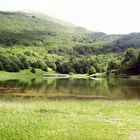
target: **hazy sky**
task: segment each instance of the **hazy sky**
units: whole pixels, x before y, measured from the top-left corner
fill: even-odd
[[[136,32],[140,32],[140,0],[0,0],[0,10],[29,10],[40,11],[45,13],[50,16],[56,17],[74,24],[85,27],[94,31],[100,31],[108,33],[123,33]]]

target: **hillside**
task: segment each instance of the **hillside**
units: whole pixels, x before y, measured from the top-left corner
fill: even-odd
[[[69,24],[57,19],[49,17],[39,13],[35,13],[11,12],[0,12],[0,44],[4,46],[8,46],[8,47],[17,45],[30,46],[36,46],[47,47],[49,52],[62,52],[66,47],[66,52],[63,53],[69,52],[69,48],[71,48],[72,54],[75,52],[79,54],[99,54],[111,52],[120,52],[124,51],[128,48],[132,47],[134,48],[138,48],[140,43],[140,33],[135,33],[127,35],[108,35],[104,33],[96,32],[89,31],[84,28],[75,26],[71,24]]]
[[[74,48],[76,45],[76,51],[78,46],[82,44],[94,47],[104,43],[102,43],[102,39],[105,43],[106,41],[107,35],[103,33],[99,33],[88,31],[84,28],[75,26],[58,20],[41,14],[35,13],[29,13],[13,12],[15,13],[7,12],[0,12],[0,44],[8,47],[16,45],[31,46],[38,46],[47,47],[50,52],[54,51],[54,50],[58,51],[59,49],[57,48],[70,48],[68,47]],[[113,38],[112,36],[111,41],[114,40],[114,36]]]
[[[39,68],[46,70],[48,66],[59,72],[64,73],[70,73],[68,72],[77,73],[88,73],[103,72],[107,70],[108,64],[111,61],[115,61],[117,66],[121,63],[123,55],[125,54],[121,54],[129,48],[140,49],[140,33],[133,33],[126,35],[108,35],[104,33],[100,32],[96,32],[90,31],[82,27],[79,27],[45,15],[38,13],[34,12],[30,13],[22,12],[4,12],[0,11],[0,47],[0,70],[13,71],[18,71],[21,69],[26,69],[30,67]]]

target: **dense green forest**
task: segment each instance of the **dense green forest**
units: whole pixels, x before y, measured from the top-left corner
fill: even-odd
[[[114,69],[116,74],[121,74],[121,73],[134,75],[136,74],[140,74],[140,33],[134,33],[122,35],[108,35],[104,33],[100,32],[93,32],[81,27],[76,26],[48,16],[38,13],[11,12],[0,12],[0,70],[12,72],[17,72],[21,70],[27,69],[31,67],[34,68],[38,68],[47,71],[48,67],[49,67],[58,72],[63,73],[84,73],[93,74],[99,72],[105,72],[109,75]]]

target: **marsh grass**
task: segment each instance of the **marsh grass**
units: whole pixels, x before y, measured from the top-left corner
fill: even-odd
[[[140,139],[140,117],[139,119],[140,111],[140,103],[138,100],[124,101],[110,101],[98,100],[94,101],[82,100],[49,100],[43,97],[39,98],[33,97],[35,98],[27,97],[29,98],[17,97],[1,97],[0,102],[0,139],[3,140],[48,140],[117,140]]]

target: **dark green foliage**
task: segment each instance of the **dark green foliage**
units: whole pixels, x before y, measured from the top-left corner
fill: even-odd
[[[26,58],[27,57],[21,56],[19,58],[22,63],[21,67],[23,67],[23,69],[28,69],[30,65],[29,64],[29,63]]]
[[[47,65],[42,62],[39,60],[36,61],[32,63],[31,62],[31,66],[34,68],[38,68],[41,69],[45,71],[47,71]]]
[[[0,63],[0,71],[4,70],[4,67],[1,61]]]
[[[121,72],[127,74],[133,75],[140,74],[140,53],[138,54],[139,51],[137,51],[133,49],[128,49],[125,53],[124,59],[123,60],[121,64]]]
[[[135,63],[132,68],[133,75],[134,74],[140,74],[140,52],[139,55]]]
[[[22,54],[24,51],[25,50],[26,52],[26,48],[23,48],[23,51],[21,47],[20,49],[14,48],[7,48],[5,49],[0,47],[0,58],[1,70],[5,70],[11,72],[17,72],[21,70],[27,69],[31,66],[34,66],[35,68],[39,68],[45,71],[47,71],[47,64],[46,66],[45,61],[42,60],[42,63],[40,58],[40,60],[33,56],[27,57]],[[38,53],[35,54],[39,55]],[[32,47],[31,51],[33,49]],[[33,63],[32,61],[33,58]]]
[[[88,73],[89,74],[95,74],[96,73],[96,69],[92,66],[90,66]]]
[[[5,70],[9,72],[19,72],[20,70],[17,64],[16,64],[12,62],[8,63],[5,65]]]
[[[122,60],[122,65],[126,63],[131,61],[135,61],[136,57],[136,53],[134,49],[132,48],[128,49],[125,53],[125,56],[123,62]]]
[[[50,63],[48,66],[54,70],[58,69],[57,68],[56,64],[54,63]]]
[[[48,71],[48,67],[46,66],[44,66],[42,70],[46,72]]]
[[[18,61],[18,58],[17,61],[13,61],[16,59],[11,60],[13,59],[9,59],[12,57],[8,56],[10,57],[6,56],[6,54],[1,54],[0,59],[1,67],[2,69],[0,70],[4,70],[5,69],[7,71],[12,72],[16,72],[20,71],[19,65],[17,65],[21,63]],[[15,63],[18,62],[20,63]]]
[[[110,61],[108,64],[108,66],[107,70],[112,70],[119,69],[120,68],[119,64],[116,64],[118,63],[114,61]]]
[[[29,71],[34,74],[36,73],[35,68],[33,68]]]

